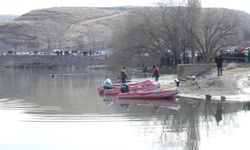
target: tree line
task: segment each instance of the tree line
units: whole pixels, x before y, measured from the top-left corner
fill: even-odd
[[[242,19],[237,11],[227,10],[229,9],[201,8],[200,0],[179,0],[178,2],[175,0],[166,0],[158,4],[158,7],[149,7],[137,8],[130,10],[131,12],[127,14],[126,19],[120,24],[118,28],[114,30],[111,46],[115,52],[112,61],[118,64],[144,66],[155,64],[164,65],[176,65],[181,62],[197,62],[197,53],[204,63],[212,62],[215,55],[219,53],[228,46],[236,44],[243,40],[248,35],[244,35],[242,28]],[[192,57],[188,57],[185,53],[189,51]]]

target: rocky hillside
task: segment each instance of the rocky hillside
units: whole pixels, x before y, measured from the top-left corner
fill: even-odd
[[[28,51],[37,50],[50,51],[54,49],[66,49],[89,50],[101,48],[106,47],[108,42],[109,37],[112,29],[115,28],[117,23],[119,23],[127,11],[127,9],[121,8],[106,8],[64,7],[58,8],[53,8],[37,10],[32,11],[19,17],[11,22],[0,25],[0,50],[2,51],[11,49],[15,51]]]
[[[18,51],[51,51],[54,49],[77,50],[86,51],[90,51],[102,48],[107,48],[113,30],[117,28],[119,24],[123,23],[124,18],[130,14],[131,16],[132,9],[141,9],[137,7],[133,8],[126,7],[104,8],[71,7],[61,7],[57,8],[51,8],[38,10],[34,10],[19,17],[12,21],[0,25],[0,51],[5,51],[9,50]],[[243,12],[239,12],[242,19],[242,23],[244,27],[249,34],[246,34],[250,37],[250,29],[249,31],[250,18],[249,14]]]

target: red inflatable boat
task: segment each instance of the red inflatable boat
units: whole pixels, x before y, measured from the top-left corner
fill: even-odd
[[[139,86],[137,85],[133,86],[129,86],[129,92],[134,92],[139,90],[142,91],[146,91],[155,90],[159,88],[160,88],[160,84],[157,82],[150,82],[150,83],[143,85]],[[103,95],[115,95],[113,96],[120,94],[118,93],[122,93],[121,92],[120,88],[116,88],[114,89],[105,89],[103,93]]]
[[[108,94],[110,93],[111,95],[114,94],[112,95],[119,94],[116,92],[120,91],[120,89],[122,85],[121,83],[116,83],[112,85],[114,87],[111,89],[105,89],[101,84],[101,86],[97,88],[98,93],[101,95],[102,95],[106,92],[104,91],[109,91],[105,93]],[[143,87],[146,87],[153,83],[153,81],[149,80],[143,80],[145,81],[135,82],[126,83],[129,87],[130,90],[138,90]]]

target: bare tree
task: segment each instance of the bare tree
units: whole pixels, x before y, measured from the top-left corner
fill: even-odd
[[[125,29],[120,35],[122,35],[122,43],[118,42],[119,43],[119,47],[123,47],[123,50],[120,50],[119,53],[126,53],[135,56],[143,56],[146,52],[154,62],[159,64],[161,59],[166,59],[171,58],[172,62],[176,63],[179,58],[180,60],[180,50],[182,46],[183,33],[182,22],[183,17],[182,13],[184,13],[181,6],[177,6],[173,7],[175,5],[172,3],[167,4],[162,4],[157,8],[147,8],[139,9],[133,12],[133,16],[129,16],[129,19],[123,25]],[[144,57],[139,57],[142,59]]]
[[[149,53],[151,57],[154,53],[152,45],[154,44],[152,39],[151,38],[147,33],[146,35],[147,27],[146,29],[147,26],[142,15],[141,11],[145,11],[143,10],[132,10],[127,17],[120,25],[117,29],[115,29],[112,36],[111,47],[113,47],[115,54],[113,58],[115,62],[126,65],[130,65],[138,63],[139,60],[140,64],[144,63],[143,62],[142,58],[143,54],[148,53]],[[150,60],[152,58],[148,58],[150,62]]]
[[[162,26],[162,31],[159,33],[162,33],[162,38],[165,44],[164,43],[164,47],[171,51],[173,61],[174,65],[177,65],[178,62],[176,62],[180,59],[181,49],[182,48],[184,48],[183,42],[186,40],[185,37],[185,33],[182,27],[182,23],[184,11],[183,7],[179,4],[173,3],[170,1],[171,3],[166,3],[160,6],[161,16],[162,23],[161,28]]]
[[[184,26],[186,30],[187,30],[195,41],[196,45],[198,49],[197,49],[202,55],[204,62],[211,62],[215,54],[223,48],[227,46],[229,43],[231,38],[237,34],[237,22],[236,17],[231,14],[226,10],[212,9],[205,9],[199,22],[199,24],[198,28],[194,30],[194,29],[188,26]]]
[[[85,47],[84,35],[83,37],[83,35],[79,35],[74,41],[76,42],[78,50],[83,51],[84,51]]]
[[[195,58],[195,53],[200,52],[205,62],[211,62],[216,52],[220,51],[223,48],[228,45],[237,34],[237,20],[233,13],[228,13],[228,11],[224,9],[201,9],[200,0],[182,0],[177,3],[175,0],[165,0],[156,8],[148,7],[141,9],[133,10],[128,17],[122,24],[120,28],[113,36],[113,43],[112,47],[116,50],[119,61],[131,59],[130,63],[133,59],[143,61],[143,54],[147,53],[150,57],[148,59],[154,60],[155,63],[160,63],[162,59],[167,60],[167,63],[173,63],[173,65],[177,65],[182,56],[185,56],[186,49],[192,50],[192,58]]]
[[[184,19],[183,20],[183,26],[190,29],[194,31],[198,30],[199,20],[200,20],[201,8],[201,4],[200,0],[188,0],[186,5],[187,12]],[[186,38],[183,42],[184,45],[190,50],[191,50],[192,58],[191,62],[195,62],[195,52],[198,48],[196,46],[194,37],[189,32],[185,31],[185,34]],[[185,49],[184,47],[183,54],[185,54]]]
[[[96,39],[95,35],[93,31],[89,30],[87,34],[88,41],[90,48],[90,49],[95,50],[96,48]]]

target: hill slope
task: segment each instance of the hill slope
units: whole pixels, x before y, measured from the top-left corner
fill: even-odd
[[[126,7],[102,8],[72,7],[57,7],[55,8],[51,8],[38,10],[34,10],[19,17],[12,21],[0,25],[0,51],[14,50],[15,51],[32,51],[36,50],[43,51],[50,51],[54,49],[61,49],[74,50],[89,51],[101,48],[107,48],[111,35],[112,31],[118,27],[128,15],[133,15],[130,10],[141,9],[141,7],[132,7],[134,8]],[[238,11],[241,17],[242,25],[246,30],[247,33],[249,31],[250,17],[247,13]],[[153,11],[158,8],[152,8]],[[250,31],[249,36],[250,38]]]
[[[16,51],[43,50],[52,50],[56,48],[65,49],[94,49],[102,47],[105,47],[106,43],[104,39],[108,39],[111,30],[119,21],[127,10],[119,9],[96,8],[74,7],[61,7],[59,8],[53,8],[37,10],[32,11],[19,17],[11,22],[0,25],[0,50],[7,50],[12,49]]]

